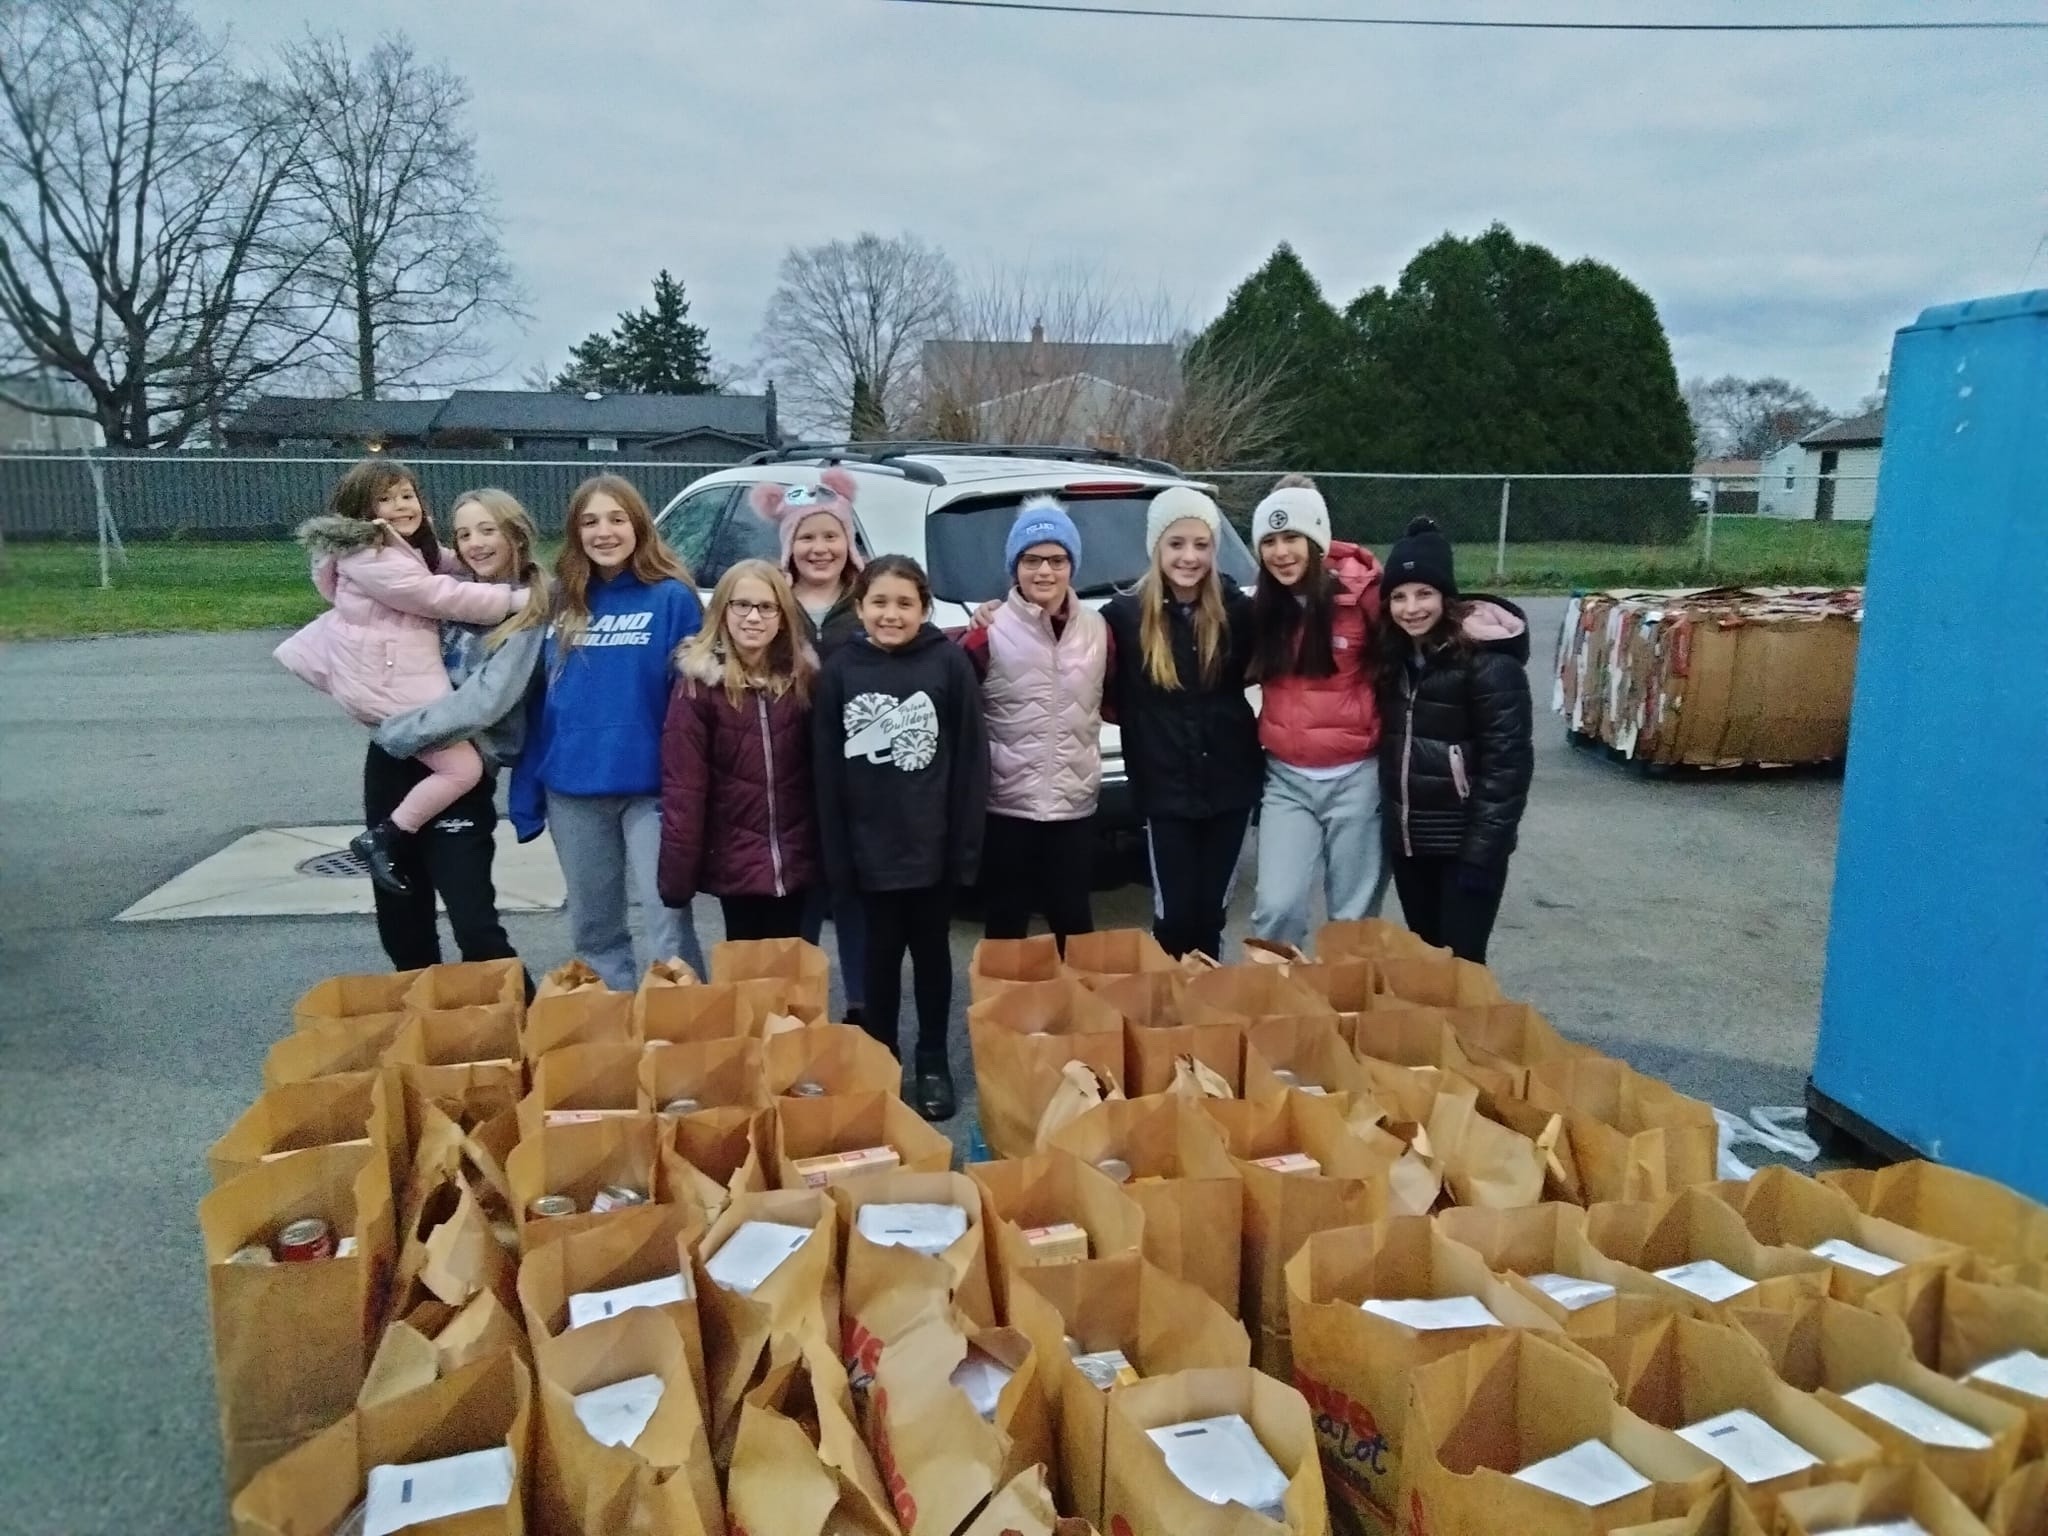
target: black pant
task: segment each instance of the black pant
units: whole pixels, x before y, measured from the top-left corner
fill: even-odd
[[[1154,897],[1154,935],[1162,947],[1177,958],[1195,949],[1220,960],[1226,911],[1250,819],[1249,808],[1201,819],[1153,818],[1146,823]]]
[[[746,895],[719,897],[727,940],[738,940],[801,937],[809,892],[798,892],[782,896]]]
[[[912,890],[862,893],[860,899],[866,924],[867,994],[863,1023],[868,1032],[900,1057],[898,1028],[902,983],[902,968],[906,949],[911,961],[918,1030],[915,1054],[920,1062],[943,1063],[947,1058],[947,1033],[952,997],[952,961],[949,939],[954,892],[948,886]]]
[[[1458,958],[1485,963],[1491,933],[1502,899],[1506,869],[1492,871],[1494,882],[1487,890],[1471,889],[1459,882],[1460,862],[1450,857],[1407,857],[1390,852],[1393,879],[1408,927],[1427,944],[1450,949]]]
[[[1094,851],[1093,816],[1074,821],[1044,822],[991,814],[987,820],[981,864],[986,938],[1015,939],[1027,936],[1033,916],[1043,915],[1063,954],[1067,936],[1094,931],[1090,900]]]
[[[497,910],[492,874],[496,819],[494,776],[488,775],[419,833],[399,838],[395,861],[410,889],[404,896],[375,888],[375,908],[380,940],[395,970],[407,970],[442,962],[436,915],[436,895],[445,906],[462,959],[476,961],[517,957]],[[379,825],[428,771],[417,761],[392,757],[372,744],[363,765],[365,825]]]

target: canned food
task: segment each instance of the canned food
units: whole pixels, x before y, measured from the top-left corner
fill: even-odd
[[[578,1214],[578,1205],[573,1197],[560,1194],[548,1194],[536,1198],[529,1204],[528,1213],[531,1218],[548,1219]]]
[[[1119,1184],[1126,1183],[1131,1179],[1133,1171],[1129,1163],[1124,1159],[1109,1157],[1100,1160],[1095,1164],[1096,1168]]]
[[[648,1197],[645,1192],[620,1184],[612,1184],[602,1187],[592,1202],[591,1213],[596,1214],[648,1204]]]
[[[251,1244],[238,1249],[231,1254],[226,1262],[230,1264],[260,1266],[267,1266],[276,1263],[275,1256],[266,1244]]]
[[[790,1096],[804,1098],[808,1098],[825,1096],[826,1091],[823,1085],[813,1080],[804,1080],[793,1085],[790,1090]]]
[[[701,1103],[694,1097],[678,1097],[668,1101],[661,1106],[661,1113],[669,1115],[679,1116],[697,1113],[702,1107]]]
[[[334,1257],[336,1246],[332,1230],[327,1222],[318,1218],[304,1218],[286,1224],[279,1233],[276,1250],[277,1261],[289,1263],[322,1260]]]

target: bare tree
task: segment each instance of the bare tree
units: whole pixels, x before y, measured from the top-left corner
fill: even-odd
[[[1833,414],[1804,389],[1774,375],[1750,380],[1727,375],[1711,380],[1697,376],[1685,382],[1682,393],[1693,422],[1696,444],[1700,455],[1758,460],[1834,419]]]
[[[446,66],[419,60],[404,35],[382,39],[357,61],[339,36],[310,36],[283,52],[287,97],[305,124],[305,152],[294,175],[297,187],[318,217],[318,249],[307,274],[314,287],[335,295],[336,319],[315,341],[315,352],[348,377],[350,390],[363,398],[429,383],[470,383],[489,374],[487,325],[494,320],[522,317],[521,297],[499,236],[491,190],[477,162],[474,141],[463,120],[470,99],[465,83]]]
[[[851,419],[855,380],[864,378],[888,425],[904,420],[914,405],[919,354],[924,342],[943,334],[956,303],[957,278],[945,253],[907,234],[888,238],[865,232],[855,239],[788,251],[781,264],[778,285],[769,302],[760,339],[761,371],[774,379],[792,416],[811,429],[835,428]]]
[[[171,0],[11,0],[0,6],[0,310],[18,362],[40,364],[76,382],[87,400],[53,406],[23,400],[0,387],[0,397],[45,414],[96,419],[111,446],[178,446],[240,396],[300,359],[319,314],[297,314],[307,253],[302,215],[290,196],[290,177],[299,157],[299,135],[275,93],[234,73],[223,53]]]

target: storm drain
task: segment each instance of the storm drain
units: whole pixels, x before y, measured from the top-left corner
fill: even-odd
[[[352,850],[345,848],[318,854],[302,861],[295,866],[297,872],[305,875],[330,878],[357,879],[367,878],[369,872],[363,860]]]

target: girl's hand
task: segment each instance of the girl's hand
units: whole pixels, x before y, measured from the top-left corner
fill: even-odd
[[[978,606],[971,614],[969,619],[970,627],[977,629],[985,629],[991,626],[995,617],[1003,605],[1003,599],[990,599]]]

